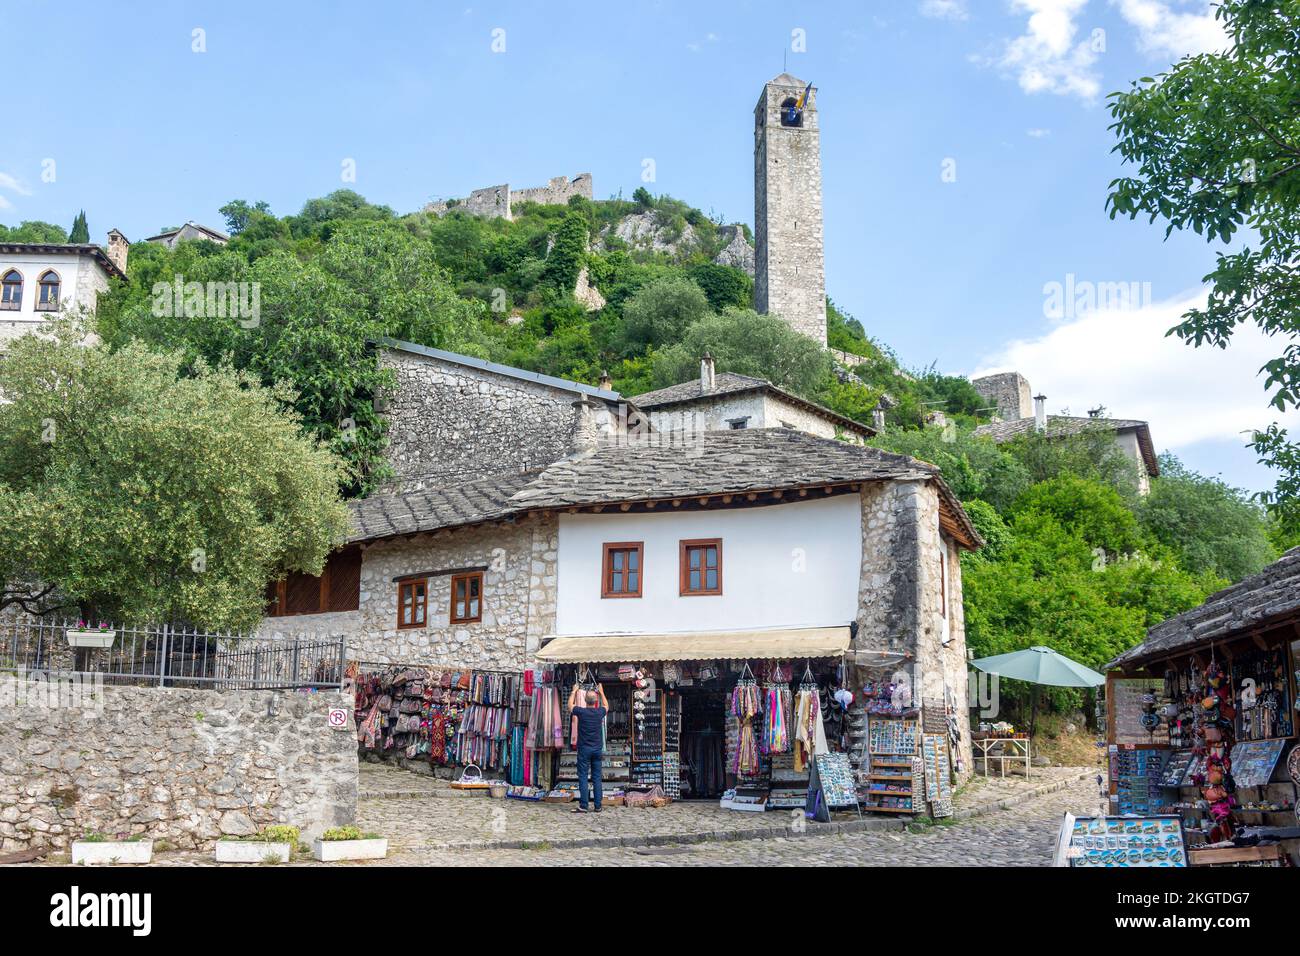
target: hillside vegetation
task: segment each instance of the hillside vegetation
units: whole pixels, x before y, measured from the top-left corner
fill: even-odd
[[[887,428],[875,444],[938,464],[989,544],[963,560],[967,640],[976,657],[1045,643],[1094,668],[1134,643],[1157,621],[1197,604],[1212,590],[1259,569],[1289,542],[1246,493],[1191,472],[1167,455],[1150,496],[1138,497],[1134,467],[1100,428],[1062,441],[1031,435],[1002,447],[972,433],[989,412],[969,381],[928,367],[908,368],[853,317],[828,300],[828,345],[850,356],[844,364],[776,319],[751,310],[753,281],[744,271],[714,261],[737,232],[685,203],[639,189],[631,200],[572,200],[565,206],[520,205],[513,221],[477,219],[464,213],[400,215],[347,190],[307,202],[297,215],[277,217],[263,203],[233,202],[222,208],[233,240],[223,247],[204,241],[182,243],[174,250],[139,242],[131,248],[129,278],[101,301],[97,325],[109,348],[123,349],[138,341],[159,351],[177,351],[197,367],[230,366],[265,383],[289,385],[302,426],[332,448],[350,467],[344,491],[365,494],[385,478],[383,425],[372,399],[384,382],[370,342],[385,335],[594,384],[606,369],[627,396],[690,379],[707,350],[721,370],[756,375],[868,424],[883,395],[888,395]],[[177,282],[258,283],[260,310],[255,321],[206,315],[203,308],[160,308],[154,287],[171,290]],[[7,232],[35,237],[67,236],[58,226],[28,222]],[[596,309],[573,298],[582,272],[605,303]],[[947,427],[924,427],[927,415],[943,411]],[[1078,705],[1078,692],[1058,692],[1057,705]],[[1005,686],[1003,704],[1024,699]]]

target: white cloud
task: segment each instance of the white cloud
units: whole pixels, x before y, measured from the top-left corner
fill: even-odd
[[[1024,35],[1006,41],[1000,56],[985,61],[1015,76],[1021,88],[1027,93],[1047,92],[1059,95],[1075,95],[1090,101],[1100,93],[1100,78],[1096,68],[1097,53],[1090,38],[1078,42],[1077,15],[1087,6],[1087,0],[1011,0],[1012,12],[1029,14]]]
[[[966,20],[970,16],[967,7],[967,0],[922,0],[920,7],[920,13],[927,18],[951,20]]]
[[[13,208],[12,203],[6,198],[2,195],[0,195],[0,210],[7,210]]]
[[[1187,54],[1195,54],[1223,48],[1227,41],[1220,22],[1214,18],[1211,0],[1173,0],[1172,4],[1163,0],[1109,0],[1125,20],[1137,29],[1139,50],[1150,54],[1176,60]]]
[[[1051,130],[1044,128],[1031,128],[1026,130],[1026,135],[1032,138],[1045,138],[1051,135]]]
[[[15,177],[0,170],[0,188],[12,190],[20,195],[27,196],[32,194],[30,189],[25,186]]]
[[[1293,429],[1300,427],[1300,412],[1281,415],[1269,405],[1259,368],[1283,348],[1283,341],[1267,338],[1253,325],[1239,326],[1228,349],[1194,348],[1175,336],[1164,335],[1188,309],[1205,303],[1206,293],[1201,291],[1138,308],[1086,312],[1076,319],[1057,325],[1040,337],[1010,342],[986,358],[972,377],[999,371],[1018,371],[1028,379],[1033,389],[1046,395],[1050,414],[1068,407],[1074,415],[1103,404],[1111,417],[1149,420],[1157,448],[1177,449],[1208,440],[1247,442],[1250,437],[1241,433],[1279,421]]]

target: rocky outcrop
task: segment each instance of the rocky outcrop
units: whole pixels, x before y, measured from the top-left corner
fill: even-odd
[[[679,254],[699,243],[694,227],[687,223],[683,225],[679,234],[668,224],[664,223],[656,211],[650,210],[645,212],[627,216],[603,232],[601,246],[605,247],[604,238],[611,235],[633,248],[658,253]]]
[[[752,277],[755,273],[755,252],[753,247],[746,238],[743,228],[738,224],[723,228],[731,231],[731,238],[728,243],[715,258],[714,263],[742,270]]]

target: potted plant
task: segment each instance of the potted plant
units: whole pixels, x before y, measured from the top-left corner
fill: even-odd
[[[151,862],[153,842],[142,835],[130,836],[118,833],[117,839],[111,839],[103,834],[88,831],[80,840],[73,841],[71,851],[72,864],[106,864],[120,863],[145,864]]]
[[[108,624],[102,621],[93,627],[84,620],[80,620],[75,628],[68,628],[65,633],[68,644],[75,648],[83,648],[106,649],[112,647],[116,636],[116,631],[110,628]]]
[[[316,860],[324,862],[355,860],[382,859],[386,857],[388,843],[386,838],[374,833],[363,833],[355,826],[343,826],[326,830],[320,839],[313,841],[313,854]]]
[[[299,828],[290,826],[270,826],[251,836],[223,838],[215,843],[215,858],[217,863],[285,863],[289,861],[292,850],[298,845],[300,838]]]

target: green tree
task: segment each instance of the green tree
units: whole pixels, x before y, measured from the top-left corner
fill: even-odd
[[[84,244],[89,243],[90,239],[88,225],[84,211],[82,209],[76,216],[68,236],[68,242],[75,244]]]
[[[59,226],[46,222],[29,220],[12,227],[0,226],[0,241],[15,243],[61,244],[68,242],[67,233]]]
[[[1248,492],[1230,486],[1218,479],[1201,475],[1188,469],[1174,455],[1166,454],[1160,458],[1160,476],[1153,480],[1149,494],[1141,499],[1138,510],[1142,524],[1153,537],[1179,555],[1180,565],[1194,572],[1209,572],[1233,582],[1257,572],[1276,557],[1276,551],[1269,537],[1269,524],[1265,514]]]
[[[654,354],[652,374],[657,388],[685,381],[697,375],[700,358],[707,352],[714,357],[717,371],[728,371],[767,379],[778,386],[804,396],[815,396],[827,381],[831,367],[829,356],[816,342],[797,332],[778,316],[757,314],[752,310],[731,308],[719,314],[708,315],[690,326],[680,341]]]
[[[563,218],[556,232],[554,245],[546,258],[541,280],[561,296],[572,295],[576,285],[577,278],[586,259],[588,240],[588,227],[586,219],[576,213],[570,213]]]
[[[753,281],[745,272],[731,267],[710,262],[699,264],[690,268],[686,273],[704,292],[712,309],[717,312],[730,306],[745,308],[751,306],[753,299]]]
[[[1029,472],[1020,460],[1004,452],[1000,446],[987,437],[976,436],[969,430],[954,425],[947,428],[889,429],[874,438],[870,444],[888,451],[911,456],[938,466],[947,482],[960,500],[967,502],[976,499],[986,502],[1002,513],[1008,512],[1012,504],[1031,484]]]
[[[269,204],[264,201],[259,201],[251,205],[243,199],[229,201],[218,210],[225,220],[228,233],[233,236],[241,234],[245,229],[254,213],[269,215],[270,211]]]
[[[1125,555],[1141,551],[1145,542],[1136,517],[1115,489],[1104,483],[1075,475],[1062,474],[1034,485],[1024,491],[1011,507],[1012,520],[1037,516],[1049,517],[1071,535],[1076,536],[1092,549],[1104,549],[1108,555]]]
[[[83,344],[84,330],[65,322],[51,339],[27,335],[13,342],[0,369],[0,388],[7,400],[0,408],[0,571],[6,579],[38,580],[53,584],[88,616],[143,622],[182,620],[210,628],[248,628],[261,618],[266,582],[288,569],[318,574],[329,551],[345,538],[350,517],[338,494],[343,464],[316,441],[301,434],[298,417],[284,409],[292,396],[261,386],[248,375],[201,365],[185,371],[182,354],[152,352],[135,342],[117,351]]]
[[[688,328],[710,314],[709,302],[703,290],[692,280],[679,276],[659,279],[643,287],[623,305],[624,334],[633,347],[649,346],[655,348],[681,341]]]
[[[1215,269],[1206,277],[1211,289],[1206,307],[1189,310],[1172,332],[1192,345],[1225,348],[1238,327],[1251,322],[1268,335],[1280,334],[1281,354],[1264,365],[1272,402],[1280,411],[1300,404],[1300,342],[1296,336],[1295,314],[1300,288],[1300,162],[1300,0],[1221,0],[1214,12],[1232,43],[1225,51],[1184,58],[1168,72],[1136,81],[1128,91],[1113,95],[1110,105],[1119,156],[1136,170],[1111,182],[1107,203],[1111,215],[1165,220],[1167,233],[1190,229],[1212,241],[1227,242],[1244,226],[1257,241],[1216,255]],[[1262,459],[1282,472],[1276,488],[1267,498],[1292,525],[1300,522],[1300,447],[1275,423],[1255,434],[1254,447]]]

